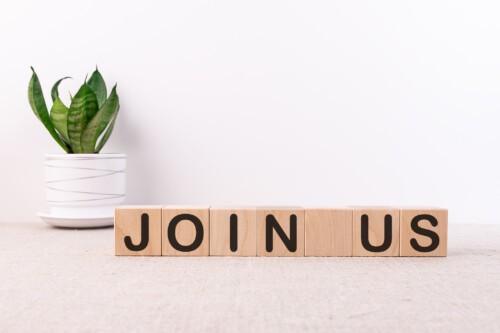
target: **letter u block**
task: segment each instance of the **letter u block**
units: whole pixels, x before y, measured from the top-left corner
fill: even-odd
[[[399,209],[391,207],[351,207],[353,210],[353,256],[399,256],[400,248],[400,213]]]
[[[115,239],[115,255],[120,256],[161,256],[161,210],[162,206],[122,206],[115,209],[114,227]]]
[[[162,248],[161,252],[163,256],[209,256],[209,206],[165,206],[162,210]]]
[[[400,207],[401,220],[400,231],[401,244],[400,245],[400,256],[447,256],[448,213],[447,209],[432,207]]]
[[[304,209],[300,207],[259,207],[257,211],[257,256],[305,256],[305,236]]]

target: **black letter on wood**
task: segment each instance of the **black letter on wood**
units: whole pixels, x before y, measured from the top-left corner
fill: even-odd
[[[426,214],[422,214],[414,217],[411,222],[411,227],[414,232],[421,235],[429,237],[431,240],[431,245],[424,247],[420,246],[415,238],[410,239],[410,244],[416,251],[421,252],[431,252],[438,248],[440,242],[439,235],[433,231],[423,228],[418,225],[419,221],[424,220],[428,220],[432,226],[436,227],[438,225],[438,221],[434,216]]]
[[[278,222],[273,215],[270,214],[266,216],[266,252],[273,252],[273,229],[274,229],[286,247],[290,252],[295,252],[297,249],[297,216],[294,214],[290,215],[290,238],[288,238]]]
[[[238,233],[238,218],[236,214],[231,214],[230,219],[230,249],[232,252],[236,252],[238,248],[238,237],[237,239]]]
[[[145,213],[144,212],[141,216],[141,240],[139,244],[138,245],[134,245],[130,236],[126,236],[124,239],[125,244],[127,248],[131,251],[140,251],[144,250],[147,246],[149,242],[149,215]]]
[[[167,233],[168,235],[168,239],[173,248],[179,251],[184,252],[190,252],[196,250],[201,244],[203,240],[204,235],[204,231],[202,222],[195,216],[190,214],[179,214],[172,219],[169,224]],[[193,223],[195,227],[196,231],[195,239],[192,244],[188,245],[182,245],[177,241],[175,232],[177,226],[179,222],[184,221],[182,220],[187,220]]]
[[[369,234],[368,217],[365,213],[361,217],[361,241],[363,246],[367,251],[374,252],[382,252],[387,250],[391,246],[392,240],[392,215],[386,214],[384,220],[384,242],[379,246],[374,246],[370,244],[369,239]]]

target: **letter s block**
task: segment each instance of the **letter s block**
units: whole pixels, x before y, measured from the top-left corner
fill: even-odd
[[[162,250],[161,252],[163,256],[209,256],[209,206],[165,206],[162,210]]]
[[[161,210],[162,206],[122,206],[115,209],[114,227],[115,239],[115,255],[120,256],[161,256]]]
[[[400,256],[447,256],[448,211],[447,209],[432,207],[401,207],[400,214],[401,214],[400,235],[401,239],[400,252]]]
[[[305,256],[305,216],[304,209],[300,207],[259,207],[257,211],[257,256]]]
[[[351,207],[353,210],[353,256],[400,256],[400,212],[398,208],[388,207]]]

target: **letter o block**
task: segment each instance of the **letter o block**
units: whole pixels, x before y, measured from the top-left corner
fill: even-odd
[[[162,210],[162,248],[161,252],[163,256],[209,256],[209,206],[165,206]]]
[[[401,239],[400,252],[400,256],[426,256],[442,257],[447,256],[448,213],[447,209],[432,207],[401,207],[400,215],[401,213],[400,235]]]
[[[353,210],[353,256],[400,256],[400,213],[399,209],[391,207],[351,207]]]
[[[120,256],[161,256],[161,210],[162,206],[122,206],[115,209],[114,227],[115,239],[115,255]]]

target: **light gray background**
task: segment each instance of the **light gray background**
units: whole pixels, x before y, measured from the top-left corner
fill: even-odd
[[[450,208],[450,223],[500,223],[494,212],[500,200],[499,153],[500,131],[500,3],[484,1],[192,1],[15,1],[1,2],[0,13],[0,221],[34,221],[36,212],[46,209],[44,202],[42,154],[62,152],[30,111],[26,96],[31,64],[37,69],[47,98],[53,82],[69,74],[75,79],[61,84],[61,95],[68,101],[68,90],[74,93],[97,63],[110,86],[117,81],[122,107],[114,135],[105,150],[128,154],[128,203],[172,204],[278,204],[323,205],[365,204],[431,204]]]
[[[450,224],[448,258],[408,257],[306,257],[285,258],[269,257],[118,257],[113,256],[113,229],[67,231],[36,223],[0,223],[0,296],[0,332],[232,332],[373,332],[377,333],[406,332],[500,332],[500,282],[497,275],[500,270],[500,225]]]

